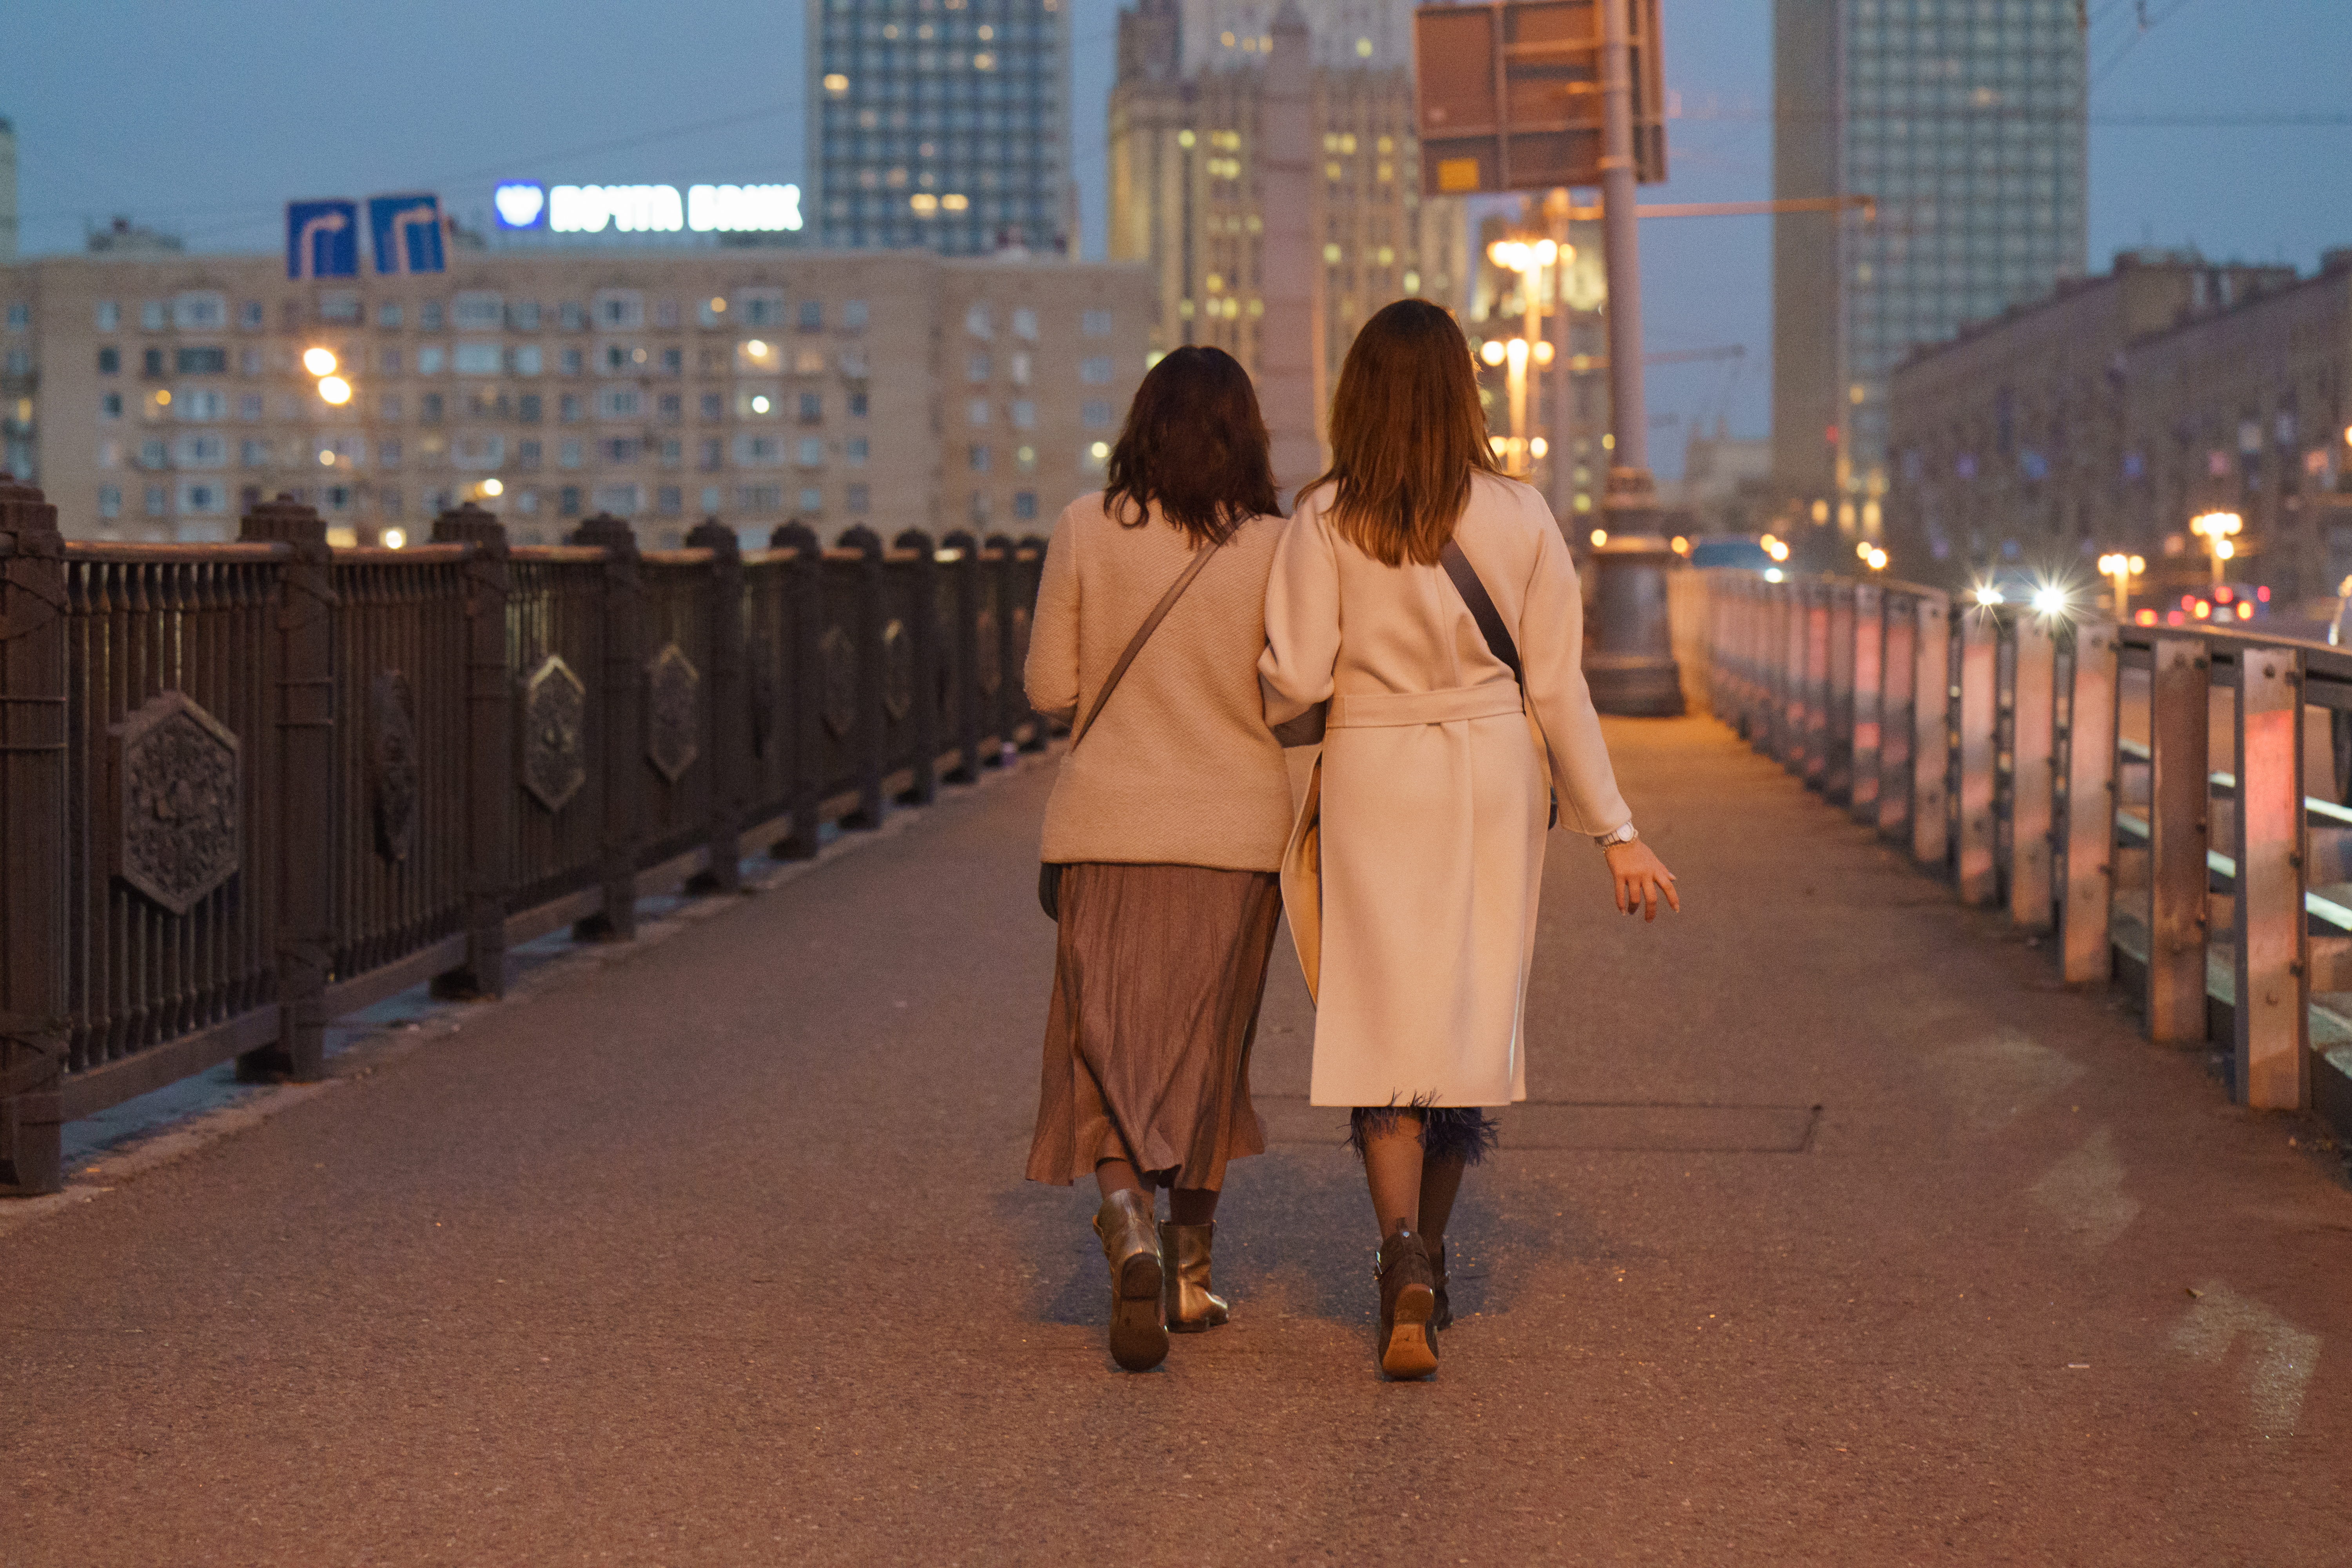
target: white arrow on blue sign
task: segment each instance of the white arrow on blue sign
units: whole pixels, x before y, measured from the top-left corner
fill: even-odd
[[[370,197],[367,204],[375,272],[382,277],[446,271],[443,235],[437,196],[428,192]]]
[[[355,277],[359,274],[359,232],[357,203],[343,198],[288,203],[287,211],[287,276],[290,279]]]

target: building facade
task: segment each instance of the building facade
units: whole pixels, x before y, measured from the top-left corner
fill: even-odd
[[[1875,221],[1853,213],[1781,213],[1773,221],[1775,479],[1784,494],[1819,521],[1874,538],[1888,479],[1888,372],[1907,353],[2047,292],[2084,270],[2086,241],[2087,87],[2084,32],[2077,0],[1775,0],[1774,197],[1875,199]]]
[[[689,253],[458,253],[442,276],[289,282],[280,257],[49,258],[0,269],[8,467],[44,488],[72,536],[186,541],[230,538],[244,507],[283,490],[318,506],[339,538],[362,542],[415,530],[444,508],[467,499],[502,513],[520,542],[552,542],[593,511],[633,518],[648,546],[669,545],[699,518],[714,515],[755,537],[795,519],[831,539],[850,526],[944,531],[977,523],[1017,531],[1099,483],[1102,460],[1145,364],[1151,282],[1141,268],[1055,261],[714,249]],[[351,395],[333,405],[304,356],[322,348]]]
[[[1159,307],[1155,350],[1198,342],[1224,348],[1257,374],[1264,313],[1265,153],[1261,131],[1266,71],[1279,6],[1258,0],[1143,0],[1119,16],[1118,73],[1109,105],[1108,255],[1150,266]],[[1311,66],[1309,226],[1319,259],[1316,287],[1321,408],[1358,325],[1396,298],[1420,296],[1458,308],[1468,283],[1467,239],[1459,202],[1422,197],[1412,75],[1411,5],[1396,0],[1290,0],[1308,33]]]
[[[1070,158],[1068,0],[807,0],[808,141],[818,243],[837,249],[923,247],[951,256],[974,256],[1013,247],[1049,254],[1071,252],[1077,239]]]
[[[2210,581],[2210,559],[2187,525],[2200,511],[2234,510],[2245,520],[2231,575],[2266,584],[2288,597],[2321,592],[2352,571],[2352,533],[2322,518],[2347,468],[2343,438],[2352,377],[2352,252],[2333,253],[2319,277],[2298,281],[2292,268],[2210,264],[2189,251],[2119,254],[2110,275],[2066,283],[2050,296],[1910,356],[1891,377],[1888,547],[1902,575],[1958,585],[2009,569],[2086,577],[2100,552],[2137,552],[2149,564],[2143,590],[2163,596]]]

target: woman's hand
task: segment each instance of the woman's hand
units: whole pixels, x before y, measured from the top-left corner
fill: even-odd
[[[1636,839],[1608,847],[1605,853],[1612,878],[1616,906],[1624,913],[1643,912],[1645,921],[1654,921],[1661,898],[1675,913],[1680,911],[1675,877],[1644,841]]]

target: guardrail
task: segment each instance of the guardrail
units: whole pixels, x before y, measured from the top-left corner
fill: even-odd
[[[1830,578],[1769,582],[1749,573],[1706,572],[1707,691],[1714,712],[1764,752],[1953,883],[1964,903],[2005,908],[2019,929],[2053,932],[2063,979],[2083,984],[2117,980],[2137,994],[2150,1039],[2186,1047],[2217,1041],[2233,1097],[2252,1107],[2315,1110],[2352,1135],[2352,811],[2344,806],[2352,731],[2352,651],[2241,630],[2130,626],[2010,605],[1955,605],[1941,590]]]
[[[470,505],[441,516],[428,542],[408,550],[331,550],[315,511],[283,500],[254,509],[232,545],[68,544],[39,491],[0,478],[0,1193],[59,1187],[59,1125],[234,1058],[244,1075],[316,1076],[326,1021],[428,980],[452,993],[497,994],[509,946],[571,925],[583,934],[632,935],[636,899],[688,885],[734,888],[743,855],[814,856],[822,825],[874,826],[890,798],[914,803],[1045,736],[1019,681],[1044,542],[854,530],[830,550],[793,525],[752,552],[713,520],[674,552],[641,552],[626,521],[593,517],[562,548],[510,548],[496,518]]]

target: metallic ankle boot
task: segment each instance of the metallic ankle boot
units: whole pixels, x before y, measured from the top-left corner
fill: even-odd
[[[1111,1353],[1119,1366],[1133,1373],[1151,1370],[1164,1360],[1168,1348],[1168,1333],[1162,1308],[1163,1261],[1154,1222],[1153,1198],[1144,1192],[1122,1191],[1107,1195],[1093,1223],[1108,1263],[1112,1289],[1108,1339]]]
[[[1376,1256],[1376,1275],[1380,1288],[1379,1363],[1381,1371],[1393,1380],[1418,1379],[1433,1374],[1437,1365],[1437,1343],[1429,1325],[1434,1304],[1432,1267],[1419,1235],[1402,1228],[1385,1238]]]
[[[1166,1268],[1166,1322],[1170,1332],[1199,1332],[1228,1322],[1228,1302],[1210,1291],[1213,1224],[1185,1226],[1165,1222],[1159,1227]]]

